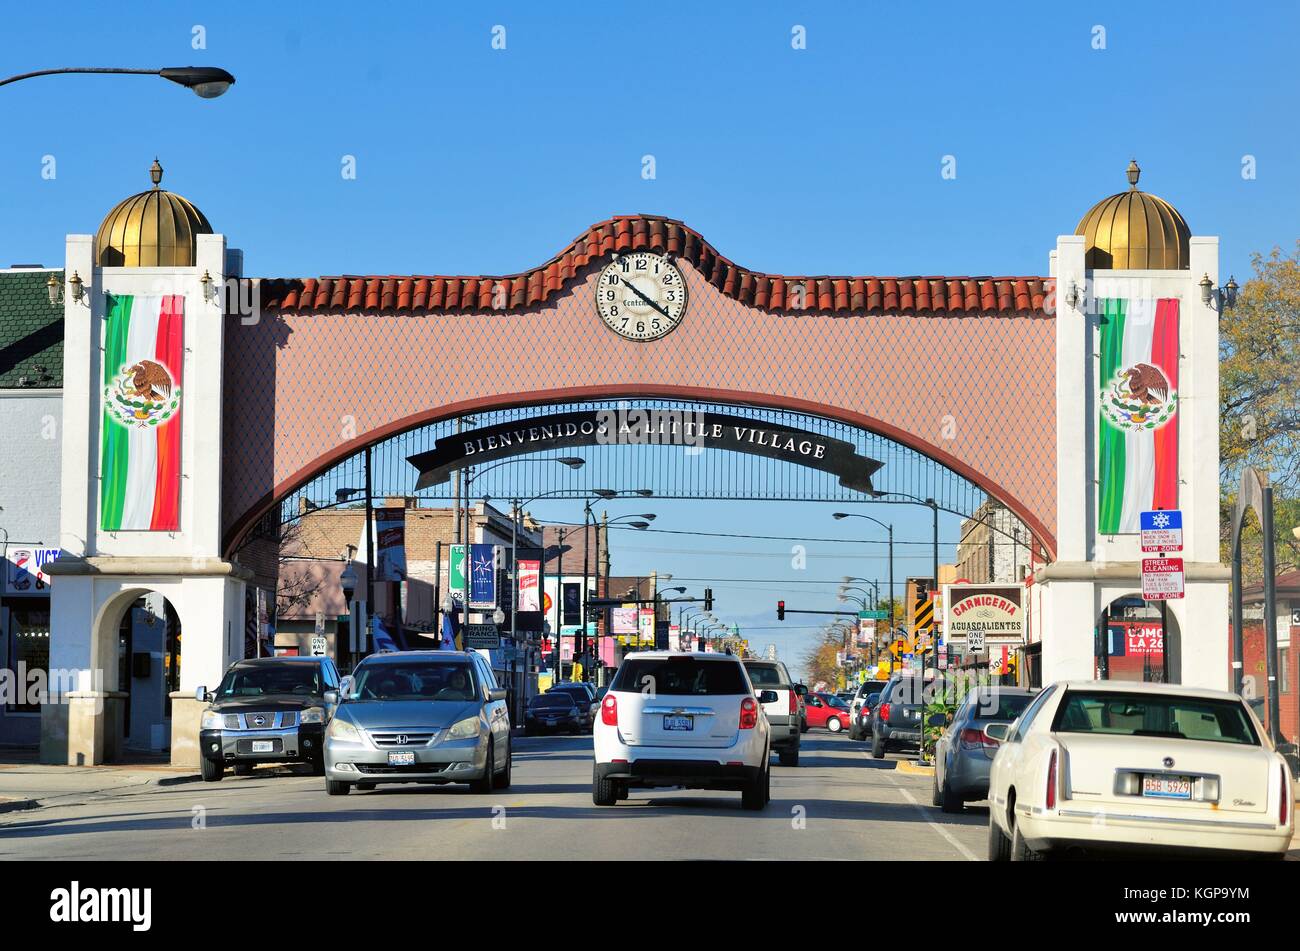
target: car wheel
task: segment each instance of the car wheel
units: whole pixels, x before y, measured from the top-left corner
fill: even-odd
[[[987,859],[991,862],[999,862],[1008,861],[1010,857],[1010,844],[1006,836],[998,826],[990,808],[988,839],[988,850]]]
[[[826,724],[829,731],[834,734],[841,732],[843,725],[841,720],[837,717],[831,717]]]
[[[1012,833],[1009,850],[1010,854],[1010,862],[1041,861],[1043,856],[1039,853],[1029,848],[1025,842],[1019,828],[1019,824],[1015,820],[1013,810],[1012,821]]]
[[[937,776],[937,768],[932,783],[932,806],[941,806],[941,796]]]
[[[488,745],[485,768],[483,777],[470,781],[469,786],[472,793],[479,794],[489,793],[493,790],[495,769],[494,762],[494,744],[490,737]]]
[[[799,764],[799,745],[786,748],[779,751],[778,757],[780,765],[784,767],[797,767]]]
[[[335,781],[327,779],[326,786],[327,794],[331,796],[343,796],[349,793],[351,786],[348,782]]]
[[[746,787],[742,793],[742,806],[745,810],[756,811],[761,810],[766,806],[768,799],[768,785],[770,766],[765,762],[759,773]]]
[[[512,750],[508,741],[507,744],[507,754],[505,758],[505,765],[496,780],[496,788],[504,790],[510,788],[512,780]]]
[[[360,791],[371,791],[376,788],[377,784],[372,782],[363,782],[357,784],[357,789]]]
[[[873,731],[872,735],[871,752],[872,757],[878,759],[883,758],[885,754],[885,745],[882,739]]]
[[[221,780],[224,773],[224,768],[222,764],[210,760],[205,757],[201,759],[201,772],[203,781],[208,782],[216,782]]]
[[[807,733],[809,728],[806,719],[801,719],[800,732],[803,733]]]
[[[595,806],[613,806],[618,800],[618,784],[613,780],[601,777],[597,768],[593,766],[592,799]]]
[[[629,789],[627,783],[618,783],[616,786],[616,799],[619,801],[623,801],[629,799]]]
[[[946,778],[939,792],[940,800],[936,805],[939,805],[944,813],[955,814],[959,814],[964,812],[964,803],[962,799],[953,792]]]

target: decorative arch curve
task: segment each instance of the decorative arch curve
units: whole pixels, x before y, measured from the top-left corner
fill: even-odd
[[[461,401],[406,416],[337,445],[288,476],[234,523],[225,548],[228,556],[237,548],[249,531],[269,510],[297,489],[366,447],[417,428],[467,415],[506,408],[625,398],[671,398],[702,403],[744,405],[776,410],[786,410],[820,416],[876,433],[917,451],[974,484],[1008,508],[1027,527],[1050,558],[1055,556],[1055,539],[1039,517],[1001,485],[946,451],[893,425],[867,415],[794,398],[705,387],[626,385],[610,385],[514,393]]]

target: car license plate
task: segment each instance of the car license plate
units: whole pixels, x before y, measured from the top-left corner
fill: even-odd
[[[415,756],[414,752],[390,752],[388,755],[388,761],[390,766],[407,766],[414,765],[415,761]]]
[[[557,719],[549,718],[545,720],[545,724],[549,726],[553,726],[557,723]]]
[[[666,731],[693,731],[693,717],[689,716],[672,716],[666,715],[663,719],[663,729]]]
[[[251,748],[253,754],[266,753],[272,753],[274,749],[274,745],[273,741],[252,741]]]
[[[1142,795],[1146,797],[1177,799],[1191,799],[1192,791],[1192,781],[1190,777],[1184,776],[1165,776],[1143,775]]]

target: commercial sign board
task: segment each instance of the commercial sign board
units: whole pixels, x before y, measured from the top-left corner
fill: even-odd
[[[437,440],[434,449],[407,457],[409,462],[420,471],[415,490],[442,484],[458,469],[523,454],[580,446],[615,445],[679,445],[688,447],[728,449],[794,463],[835,474],[844,487],[872,493],[871,475],[884,464],[859,454],[852,443],[771,421],[727,414],[631,407],[619,407],[543,415],[449,435]]]
[[[55,547],[15,546],[8,549],[6,559],[3,565],[3,576],[0,580],[0,592],[7,596],[49,596],[51,578],[43,572],[46,565],[58,558],[61,549]]]
[[[498,605],[496,584],[497,546],[490,544],[472,544],[470,548],[469,606],[473,609],[493,609]]]
[[[1024,584],[1003,584],[995,583],[979,584],[963,583],[943,585],[944,614],[946,621],[945,640],[960,645],[965,645],[971,650],[981,649],[989,642],[1010,642],[1023,643],[1026,635],[1025,588]],[[979,649],[970,645],[971,635],[984,639]]]
[[[1184,564],[1182,558],[1166,557],[1168,558],[1142,558],[1142,596],[1146,601],[1180,599],[1184,597]]]
[[[516,604],[514,615],[515,632],[541,632],[545,618],[544,611],[546,601],[542,587],[542,553],[540,549],[530,548],[518,548],[516,555],[516,571],[517,579]]]
[[[616,635],[635,635],[638,630],[638,612],[636,607],[618,607],[611,609],[611,632]]]
[[[464,647],[468,650],[497,649],[500,645],[500,640],[496,623],[471,623],[464,626]]]

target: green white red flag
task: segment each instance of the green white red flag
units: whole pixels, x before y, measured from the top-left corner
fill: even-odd
[[[179,531],[181,377],[184,348],[184,296],[144,296],[108,294],[104,335],[100,485],[100,529],[106,531],[132,530]]]
[[[1098,427],[1098,533],[1103,534],[1139,533],[1141,511],[1178,508],[1178,383],[1179,303],[1177,299],[1141,300],[1106,299],[1101,301],[1099,422]]]

